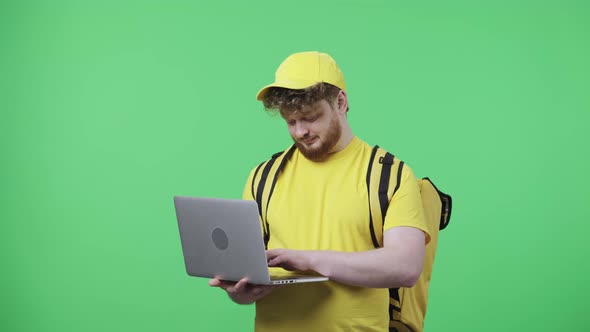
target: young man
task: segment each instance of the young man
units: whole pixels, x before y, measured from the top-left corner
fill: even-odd
[[[372,148],[353,134],[347,120],[348,102],[344,78],[335,61],[327,54],[316,52],[304,52],[290,55],[277,69],[275,82],[260,90],[257,97],[269,111],[278,111],[285,121],[296,148],[278,178],[268,210],[267,219],[270,235],[267,254],[269,266],[320,274],[329,277],[329,282],[295,284],[281,287],[263,286],[248,284],[246,279],[233,283],[212,279],[209,285],[223,288],[235,302],[242,304],[256,303],[256,331],[387,331],[389,322],[389,288],[412,287],[421,274],[426,243],[429,239],[417,180],[408,165],[403,167],[399,188],[391,200],[384,223],[380,248],[375,248],[369,230],[369,208],[366,178]],[[252,200],[252,183],[255,171],[251,172],[242,197]]]

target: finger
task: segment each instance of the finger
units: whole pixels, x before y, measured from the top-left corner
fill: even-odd
[[[276,287],[272,285],[260,285],[258,286],[252,286],[251,290],[250,288],[250,293],[255,296],[258,297],[262,297],[269,293]]]
[[[263,291],[263,288],[261,287],[256,286],[251,288],[250,293],[255,296],[256,296],[260,295]]]
[[[277,256],[281,255],[284,251],[283,249],[271,249],[266,251],[267,260],[269,260]]]
[[[215,287],[219,287],[223,282],[220,276],[217,275],[215,276],[209,280],[209,285]]]
[[[262,292],[263,295],[266,295],[271,292],[276,288],[274,287],[266,287],[268,288],[264,288]]]
[[[234,292],[243,292],[248,284],[248,279],[246,278],[242,278],[242,279],[237,282],[239,283],[236,283],[233,289]]]
[[[268,266],[275,267],[279,266],[284,263],[286,262],[286,260],[285,256],[276,256],[268,261]]]
[[[217,279],[213,279],[209,281],[210,286],[214,287],[218,287],[223,289],[227,291],[228,289],[229,288],[235,285],[235,282],[225,281]]]

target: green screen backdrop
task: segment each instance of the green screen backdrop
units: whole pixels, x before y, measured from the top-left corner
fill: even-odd
[[[0,5],[0,145],[1,151],[0,212],[0,331],[253,331],[254,307],[234,305],[221,291],[209,287],[206,280],[186,276],[173,205],[173,194],[238,198],[251,168],[291,143],[283,120],[266,114],[254,94],[273,79],[274,70],[289,53],[316,49],[333,55],[347,79],[350,107],[349,120],[355,134],[369,143],[382,146],[407,162],[419,176],[428,176],[455,199],[451,225],[441,234],[431,287],[425,331],[586,331],[590,329],[587,301],[589,294],[589,208],[590,6],[586,1],[340,1],[104,1],[3,1]]]

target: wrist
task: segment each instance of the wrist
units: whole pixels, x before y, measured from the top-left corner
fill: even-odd
[[[325,259],[327,252],[325,251],[313,251],[310,257],[310,269],[326,277],[330,277],[330,264],[329,260]]]

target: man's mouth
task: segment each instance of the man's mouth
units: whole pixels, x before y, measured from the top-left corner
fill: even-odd
[[[311,144],[315,141],[317,137],[315,137],[305,140],[301,140],[302,143],[306,145],[310,145]]]

